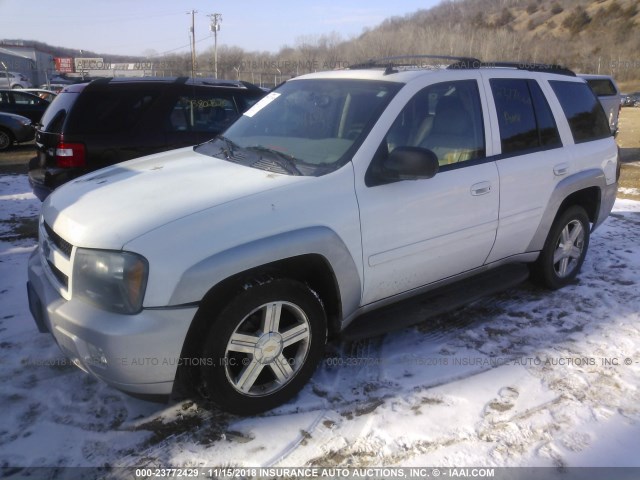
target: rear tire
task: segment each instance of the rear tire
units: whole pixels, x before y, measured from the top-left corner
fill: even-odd
[[[531,267],[532,280],[539,285],[552,289],[558,289],[572,282],[576,277],[580,270],[585,258],[589,244],[590,232],[589,219],[585,210],[579,206],[572,206],[563,212],[555,221],[552,226],[542,251],[538,259]]]
[[[241,415],[251,415],[271,409],[287,401],[300,391],[310,378],[323,354],[327,335],[326,316],[322,304],[314,292],[301,282],[285,279],[276,279],[261,283],[257,282],[247,286],[228,303],[213,320],[205,342],[201,375],[205,392],[211,400],[224,410]]]

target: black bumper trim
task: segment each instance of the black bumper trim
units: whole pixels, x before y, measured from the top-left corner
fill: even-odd
[[[27,289],[29,308],[32,315],[38,328],[39,332],[44,333],[50,333],[49,329],[45,322],[43,306],[35,290],[32,286],[30,282],[27,282]]]

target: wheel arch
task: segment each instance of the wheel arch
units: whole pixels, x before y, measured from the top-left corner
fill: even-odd
[[[238,294],[251,281],[266,281],[270,278],[288,278],[305,284],[321,298],[327,317],[328,336],[333,336],[340,332],[344,314],[348,315],[359,304],[361,291],[360,282],[355,263],[344,245],[333,232],[324,227],[303,232],[290,233],[285,237],[277,236],[275,242],[281,251],[289,251],[292,255],[261,264],[254,262],[252,266],[210,283],[199,303],[199,307],[189,328],[182,348],[181,360],[176,377],[175,393],[189,391],[190,386],[199,385],[198,368],[188,368],[192,362],[187,360],[199,358],[213,316],[225,306],[229,299]],[[262,249],[254,245],[248,249],[246,245],[233,248],[240,250],[231,254],[223,252],[223,259],[217,255],[194,267],[191,275],[186,274],[178,291],[186,292],[205,280],[204,271],[208,272],[210,280],[226,270],[229,263],[239,265],[261,258],[265,258],[267,246],[273,246],[273,239],[260,243]],[[310,253],[295,254],[296,244],[300,250],[302,245],[321,247]],[[176,292],[172,299],[182,298],[182,293]],[[301,243],[293,240],[310,239],[315,240]],[[235,263],[240,257],[244,261],[239,264]],[[278,256],[271,250],[272,256]]]
[[[585,209],[590,221],[593,225],[592,231],[603,222],[609,212],[615,198],[615,192],[618,184],[607,185],[603,170],[592,169],[580,172],[566,178],[559,182],[552,194],[543,214],[540,224],[529,245],[527,251],[531,252],[540,251],[543,247],[549,232],[555,220],[573,205],[578,205]]]
[[[559,207],[554,220],[564,213],[569,207],[576,205],[584,208],[591,223],[596,223],[599,211],[601,201],[602,193],[600,188],[596,186],[592,186],[577,191],[566,197]]]

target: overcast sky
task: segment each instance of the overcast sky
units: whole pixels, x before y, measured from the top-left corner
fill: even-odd
[[[11,39],[17,38],[42,41],[57,46],[82,49],[102,53],[140,55],[154,49],[157,53],[189,51],[189,31],[191,18],[186,11],[197,10],[195,26],[197,49],[202,51],[214,45],[207,14],[222,13],[223,19],[218,39],[220,45],[238,46],[250,51],[277,51],[284,45],[293,46],[299,36],[337,32],[345,39],[359,35],[365,27],[374,27],[388,17],[399,16],[436,5],[439,0],[298,0],[265,1],[247,0],[191,0],[187,2],[171,0],[56,0],[52,2],[43,0],[0,0],[0,38]]]

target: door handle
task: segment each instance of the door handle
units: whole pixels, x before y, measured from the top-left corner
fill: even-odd
[[[557,176],[561,176],[567,174],[569,169],[569,164],[567,163],[563,163],[556,165],[553,170],[555,175]]]
[[[471,186],[470,192],[471,190],[471,195],[476,196],[487,194],[491,192],[491,184],[489,181],[480,182]]]

